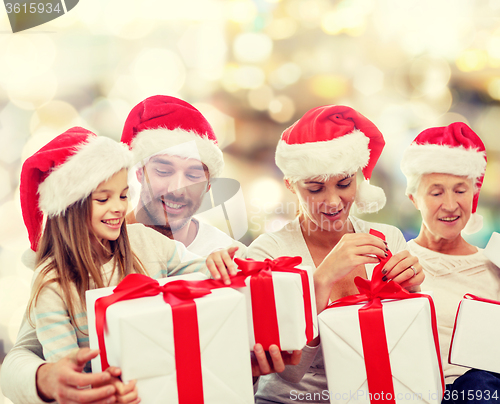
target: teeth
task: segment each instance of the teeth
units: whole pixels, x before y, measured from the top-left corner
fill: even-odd
[[[444,217],[439,220],[444,221],[451,222],[456,220],[460,217],[456,216],[454,217]]]
[[[120,219],[110,219],[108,220],[104,220],[104,222],[111,225],[115,225],[120,223]]]
[[[178,209],[178,208],[182,207],[182,205],[170,203],[165,201],[166,206],[172,208]]]

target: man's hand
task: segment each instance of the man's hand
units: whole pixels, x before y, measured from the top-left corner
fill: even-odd
[[[255,358],[252,357],[252,374],[254,378],[254,382],[257,377],[272,373],[279,373],[285,371],[285,365],[298,365],[300,362],[302,351],[299,350],[295,351],[291,354],[285,351],[280,351],[277,345],[270,345],[268,356],[265,352],[261,344],[256,344],[254,347]]]
[[[83,368],[88,361],[94,358],[99,354],[99,350],[91,350],[88,348],[81,348],[64,358],[54,363],[48,363],[44,364],[38,368],[36,376],[36,384],[39,396],[43,400],[48,402],[55,400],[60,404],[73,404],[80,403],[103,404],[115,403],[117,399],[115,395],[116,391],[115,386],[109,384],[112,377],[109,372],[105,372],[89,374],[82,373]]]

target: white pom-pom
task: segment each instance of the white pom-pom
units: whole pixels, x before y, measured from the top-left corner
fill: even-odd
[[[21,257],[21,260],[24,265],[30,269],[35,270],[36,262],[36,254],[33,250],[29,249],[28,249],[23,252],[23,253]]]
[[[466,225],[462,231],[466,234],[473,234],[477,232],[482,229],[483,225],[483,217],[477,213],[473,213],[469,219],[469,220]]]
[[[384,207],[386,203],[386,197],[384,192],[382,188],[376,186],[370,185],[369,181],[365,180],[358,185],[355,201],[357,208],[358,212],[365,213],[373,213],[378,211]]]

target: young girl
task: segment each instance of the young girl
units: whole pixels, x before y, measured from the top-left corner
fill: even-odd
[[[85,290],[115,285],[128,274],[135,272],[149,275],[155,278],[198,271],[208,274],[205,259],[188,252],[181,243],[171,240],[140,224],[123,226],[127,209],[127,169],[132,162],[131,153],[126,146],[104,137],[99,137],[83,128],[73,128],[54,139],[28,159],[23,166],[21,176],[21,201],[23,216],[29,235],[32,250],[37,252],[35,278],[28,310],[33,311],[38,340],[42,343],[45,360],[55,362],[71,353],[76,348],[88,346],[87,323],[85,304]],[[45,214],[47,218],[42,236],[42,221]]]

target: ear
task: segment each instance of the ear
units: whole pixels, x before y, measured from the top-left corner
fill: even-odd
[[[295,190],[293,186],[289,180],[290,179],[284,179],[284,182],[287,189],[291,191],[291,192],[295,194]]]
[[[143,177],[143,172],[144,168],[142,167],[136,170],[136,177],[139,182],[142,183]]]
[[[207,187],[205,193],[206,191],[206,193],[210,191],[211,187],[211,185],[210,181],[207,181]]]
[[[409,197],[409,198],[417,210],[421,210],[418,207],[418,205],[415,197],[411,194],[407,196]]]

